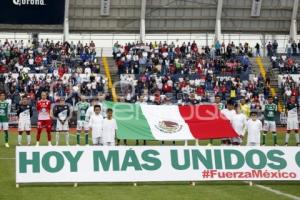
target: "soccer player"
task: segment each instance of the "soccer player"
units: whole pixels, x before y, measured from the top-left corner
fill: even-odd
[[[38,101],[36,106],[38,114],[37,133],[37,139],[36,137],[37,142],[36,145],[39,146],[40,139],[43,127],[44,128],[46,128],[47,133],[48,145],[51,146],[51,126],[52,126],[50,114],[51,110],[51,103],[47,98],[47,94],[46,92],[42,92],[41,95],[41,100]]]
[[[299,140],[299,136],[298,129],[299,129],[298,114],[299,106],[297,102],[296,103],[296,98],[295,96],[291,96],[291,98],[286,107],[287,115],[287,130],[285,138],[285,144],[287,147],[289,140],[290,132],[294,130],[297,146],[300,146]]]
[[[87,111],[90,106],[90,105],[86,100],[84,96],[81,96],[81,100],[76,104],[77,116],[77,145],[80,145],[80,136],[83,129],[84,129],[85,133],[85,144],[88,145],[88,138],[89,130],[88,121],[86,121],[86,117]]]
[[[245,114],[241,112],[241,109],[239,104],[235,105],[235,109],[236,113],[233,117],[232,120],[232,125],[234,130],[238,133],[239,137],[232,138],[232,145],[240,145],[242,142],[242,138],[244,137],[245,133],[246,126],[247,120],[247,118]]]
[[[69,123],[68,121],[71,115],[71,110],[70,106],[65,103],[65,99],[64,97],[60,97],[59,102],[59,104],[55,105],[53,108],[53,117],[57,120],[56,125],[56,146],[60,145],[59,144],[59,138],[61,133],[64,133],[65,135],[65,140],[67,147],[69,144]]]
[[[89,126],[92,133],[92,139],[93,145],[101,145],[101,138],[103,134],[103,118],[101,114],[101,106],[99,105],[95,105],[94,108],[94,114],[90,116],[89,121]]]
[[[215,103],[220,111],[224,109],[225,109],[225,105],[221,102],[221,97],[218,95],[216,95],[215,98]],[[213,143],[213,139],[210,139],[210,143],[209,141],[208,146],[211,146]]]
[[[32,108],[29,104],[27,96],[23,96],[21,103],[18,107],[17,114],[19,122],[18,123],[18,133],[19,131],[18,140],[18,144],[20,147],[22,140],[22,135],[24,131],[26,131],[27,139],[27,145],[29,146],[31,142],[31,134],[30,136],[31,128],[31,118],[33,114],[33,112]]]
[[[248,134],[247,143],[248,146],[260,146],[260,142],[262,127],[262,122],[258,119],[257,118],[257,113],[255,112],[251,112],[250,117],[251,118],[247,121],[246,126]]]
[[[9,116],[11,107],[10,103],[6,100],[6,97],[4,92],[1,92],[0,95],[0,131],[2,130],[4,131],[4,135],[5,147],[8,148],[9,148],[8,139],[9,120]]]
[[[117,125],[116,120],[112,117],[113,113],[113,110],[109,108],[108,107],[106,114],[107,112],[107,116],[103,121],[103,127],[102,144],[104,146],[115,146],[115,137],[117,129]]]
[[[272,133],[273,139],[273,143],[275,147],[277,144],[277,137],[276,128],[275,117],[277,110],[277,105],[273,103],[273,97],[271,96],[268,97],[268,102],[264,107],[264,122],[263,131],[264,129],[262,140],[262,145],[265,146],[266,140],[266,136],[269,131],[273,132]]]
[[[229,99],[231,100],[228,100],[227,104],[227,108],[222,110],[221,111],[222,114],[225,115],[225,116],[230,122],[232,125],[233,116],[236,115],[236,111],[234,109],[234,104],[233,100]],[[221,139],[222,144],[225,145],[230,145],[231,143],[231,139],[227,138],[222,138],[224,139]]]

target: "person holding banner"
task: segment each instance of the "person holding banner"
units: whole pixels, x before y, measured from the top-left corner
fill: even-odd
[[[56,120],[57,118],[56,127],[56,146],[60,145],[59,144],[59,138],[61,133],[65,133],[65,140],[67,147],[69,144],[69,123],[68,121],[71,115],[71,110],[70,106],[65,103],[65,99],[64,97],[60,97],[59,102],[59,104],[54,106],[53,109],[53,116]]]
[[[107,116],[103,121],[103,131],[102,140],[101,142],[103,146],[115,146],[115,138],[117,129],[117,125],[116,120],[112,117],[113,113],[113,110],[110,108],[108,108],[106,114],[107,112]]]
[[[3,130],[4,132],[5,147],[8,148],[9,148],[8,139],[9,120],[9,117],[11,105],[5,98],[6,98],[5,92],[1,92],[0,95],[0,130]]]
[[[233,116],[232,121],[232,126],[234,130],[238,133],[239,137],[236,137],[232,138],[232,145],[240,145],[242,142],[242,138],[244,137],[246,130],[247,117],[246,116],[241,110],[241,106],[238,104],[236,104],[235,107],[236,114]]]
[[[299,137],[299,132],[298,134],[299,126],[298,115],[299,105],[296,101],[296,97],[295,96],[291,96],[291,98],[286,107],[287,117],[287,130],[285,138],[285,146],[287,146],[289,141],[290,132],[294,130],[296,141],[296,145],[299,146],[300,146]]]
[[[94,105],[94,114],[90,116],[89,121],[89,126],[92,133],[92,139],[93,145],[101,145],[102,141],[101,138],[103,134],[103,116],[101,114],[101,106],[99,105]]]
[[[33,114],[33,112],[32,107],[28,104],[28,100],[27,96],[23,96],[21,104],[18,107],[17,114],[19,122],[18,123],[18,129],[19,133],[18,137],[18,141],[17,141],[19,146],[21,145],[22,137],[23,132],[26,131],[27,139],[27,145],[29,146],[31,142],[31,137],[30,133],[31,129],[31,118]]]
[[[220,109],[220,111],[225,109],[225,105],[221,102],[221,96],[220,95],[216,95],[215,98],[215,103],[218,109],[219,111]],[[213,139],[210,139],[208,144],[206,145],[210,146],[213,145]]]
[[[257,118],[257,112],[251,112],[250,117],[251,118],[247,121],[246,126],[248,132],[247,145],[248,146],[260,146],[260,142],[262,127],[262,122],[258,119]]]

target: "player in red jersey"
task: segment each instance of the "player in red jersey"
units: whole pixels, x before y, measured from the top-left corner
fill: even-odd
[[[41,100],[38,101],[36,106],[38,114],[37,133],[37,139],[36,137],[37,142],[36,145],[39,146],[39,144],[41,133],[43,128],[46,128],[48,141],[48,144],[50,147],[51,143],[51,119],[50,115],[51,109],[51,103],[48,99],[47,101],[47,96],[46,92],[42,92],[41,95]]]

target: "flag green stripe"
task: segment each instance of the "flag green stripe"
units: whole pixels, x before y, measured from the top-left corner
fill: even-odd
[[[145,117],[142,112],[140,105],[136,104],[124,103],[117,103],[106,101],[104,103],[106,108],[112,108],[114,113],[114,118],[116,119],[118,128],[117,133],[117,138],[120,139],[144,140],[153,140],[155,139],[151,132],[151,130],[147,121]]]

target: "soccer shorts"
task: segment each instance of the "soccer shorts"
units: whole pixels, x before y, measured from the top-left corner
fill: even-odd
[[[18,125],[18,131],[30,131],[31,129],[31,123],[30,119],[28,120],[19,120]]]
[[[247,146],[260,146],[260,143],[253,142],[249,142],[248,141]]]
[[[101,137],[93,137],[92,140],[93,145],[101,145]]]
[[[81,131],[83,129],[87,131],[89,130],[89,126],[88,122],[84,121],[77,121],[77,130]]]
[[[69,131],[69,124],[67,120],[63,125],[59,120],[58,120],[57,119],[56,127],[56,131]]]
[[[269,132],[267,131],[276,132],[276,125],[275,121],[264,121],[264,123],[263,130]]]
[[[7,122],[0,122],[0,130],[6,130],[4,131],[8,130],[9,126],[9,123]]]
[[[298,130],[299,128],[299,122],[297,118],[287,118],[287,130]]]
[[[51,120],[38,120],[37,125],[37,126],[39,129],[42,128],[46,128],[51,130],[52,123]]]

